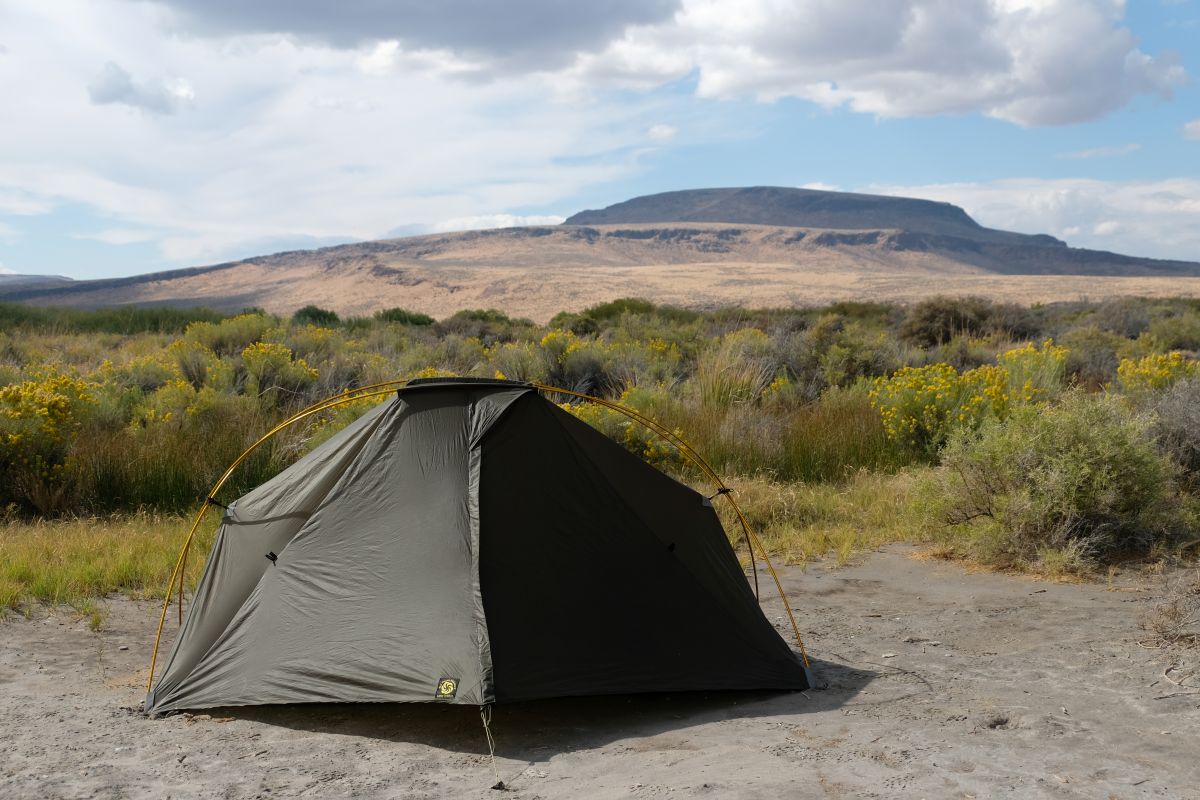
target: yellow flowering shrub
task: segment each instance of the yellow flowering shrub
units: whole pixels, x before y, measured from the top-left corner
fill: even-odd
[[[212,379],[221,366],[221,360],[215,353],[202,343],[189,338],[182,338],[171,343],[167,348],[167,355],[174,360],[178,375],[190,383],[192,387],[198,390]]]
[[[312,368],[302,359],[293,359],[292,350],[285,345],[273,342],[256,342],[243,349],[242,358],[250,379],[246,391],[274,404],[296,394],[319,377],[318,371]]]
[[[960,373],[951,364],[939,363],[921,367],[904,367],[891,376],[876,379],[869,395],[872,404],[879,410],[889,438],[915,450],[933,455],[942,446],[953,431],[960,428],[976,428],[987,418],[1005,419],[1015,406],[1047,402],[1063,389],[1068,351],[1047,339],[1039,346],[1032,343],[1000,354],[996,365],[986,365]]]
[[[326,359],[347,348],[352,349],[361,348],[361,341],[344,338],[339,331],[314,325],[306,325],[291,331],[286,337],[294,352],[307,359]]]
[[[572,349],[578,349],[579,343],[579,337],[570,330],[551,330],[543,336],[539,343],[542,348],[555,358],[560,358]]]
[[[950,364],[939,363],[926,366],[902,368],[889,377],[876,379],[869,395],[871,402],[880,412],[885,430],[890,438],[915,450],[932,454],[943,444],[951,431],[958,427],[976,426],[987,417],[1005,415],[1009,401],[1007,372],[1001,367],[988,365],[960,373]]]
[[[135,386],[145,391],[153,391],[177,376],[177,372],[173,364],[159,354],[136,356],[128,361],[120,368],[115,367],[107,360],[101,364],[100,372],[106,383],[118,381],[129,386]]]
[[[1040,347],[1032,343],[1003,353],[999,358],[1000,365],[1007,371],[1009,392],[1013,402],[1034,403],[1047,401],[1059,393],[1064,385],[1068,352],[1067,348],[1055,345],[1052,340],[1046,339]]]
[[[225,319],[217,323],[213,323],[201,321],[190,324],[184,334],[184,338],[201,344],[218,355],[233,356],[247,347],[268,337],[276,323],[271,317],[256,313],[248,313]]]
[[[93,403],[92,384],[77,377],[59,375],[12,384],[0,389],[0,503],[28,503],[44,514],[57,510],[63,499],[63,485],[71,446],[89,406]]]
[[[150,394],[135,412],[130,424],[132,429],[143,428],[157,424],[177,423],[184,419],[197,396],[197,392],[188,381],[177,378],[166,383]]]
[[[1167,387],[1181,379],[1195,376],[1200,370],[1200,362],[1186,357],[1181,352],[1176,351],[1164,354],[1153,354],[1137,359],[1122,358],[1117,370],[1118,383],[1123,391],[1131,395],[1142,394]]]

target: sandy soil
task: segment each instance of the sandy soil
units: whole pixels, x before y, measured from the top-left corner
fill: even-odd
[[[97,635],[67,615],[7,620],[0,628],[0,798],[230,797],[809,798],[991,798],[1200,798],[1200,696],[1158,698],[1178,689],[1163,680],[1164,654],[1137,646],[1138,620],[1155,588],[1152,584],[1058,585],[999,575],[966,573],[955,565],[915,560],[905,548],[891,548],[847,569],[786,569],[784,582],[799,612],[822,689],[796,694],[742,693],[558,700],[496,708],[494,723],[499,772],[510,791],[489,790],[494,782],[477,710],[450,706],[308,706],[235,709],[149,720],[136,711],[155,614],[149,604],[112,600],[110,628]],[[778,601],[767,603],[768,616],[780,621]]]

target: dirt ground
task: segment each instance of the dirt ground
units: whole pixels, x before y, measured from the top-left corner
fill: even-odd
[[[497,792],[477,709],[455,706],[419,705],[256,707],[150,720],[138,712],[156,612],[149,604],[113,599],[108,628],[97,635],[67,613],[0,622],[0,798],[246,797],[813,798],[1200,798],[1200,698],[1162,679],[1169,657],[1138,645],[1138,621],[1157,587],[1152,579],[1122,579],[1113,584],[1065,585],[992,574],[970,574],[953,564],[917,560],[896,546],[847,568],[786,568],[784,582],[801,621],[820,688],[803,693],[742,693],[573,699],[497,707],[494,720],[499,775],[510,790]],[[781,625],[779,601],[769,601],[767,615]]]

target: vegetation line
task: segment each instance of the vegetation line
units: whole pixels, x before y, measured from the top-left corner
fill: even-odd
[[[1195,556],[1200,526],[1197,486],[1200,474],[1200,302],[1184,299],[1068,303],[1026,308],[967,298],[935,298],[909,307],[845,302],[820,308],[695,312],[629,298],[558,316],[544,327],[490,310],[461,312],[441,321],[399,308],[352,320],[312,306],[287,319],[256,311],[229,316],[203,310],[145,309],[93,312],[0,305],[0,607],[27,609],[33,601],[86,605],[109,591],[156,597],[171,565],[159,537],[177,529],[229,463],[267,430],[319,398],[391,380],[438,375],[499,376],[565,388],[606,402],[563,397],[563,406],[654,465],[692,482],[703,475],[674,448],[606,404],[619,403],[688,441],[728,482],[768,550],[796,563],[828,556],[844,559],[888,540],[925,541],[937,554],[1053,575],[1088,574],[1131,559]],[[233,498],[266,480],[380,400],[366,395],[299,421],[252,453],[221,494]],[[193,559],[183,579],[193,581],[200,566]]]

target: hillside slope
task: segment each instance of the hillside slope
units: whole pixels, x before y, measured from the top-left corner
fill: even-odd
[[[282,253],[222,264],[116,279],[74,282],[65,286],[0,287],[0,300],[93,307],[127,304],[204,305],[230,311],[254,305],[284,314],[310,302],[355,315],[397,305],[443,317],[463,308],[492,307],[537,320],[615,297],[641,295],[655,301],[706,307],[737,304],[776,306],[853,299],[910,300],[936,293],[971,293],[1026,302],[1126,294],[1200,294],[1200,263],[1148,259],[1069,247],[1055,238],[984,229],[956,206],[913,199],[760,187],[676,192],[634,199],[599,211],[580,212],[561,225],[446,233]]]

